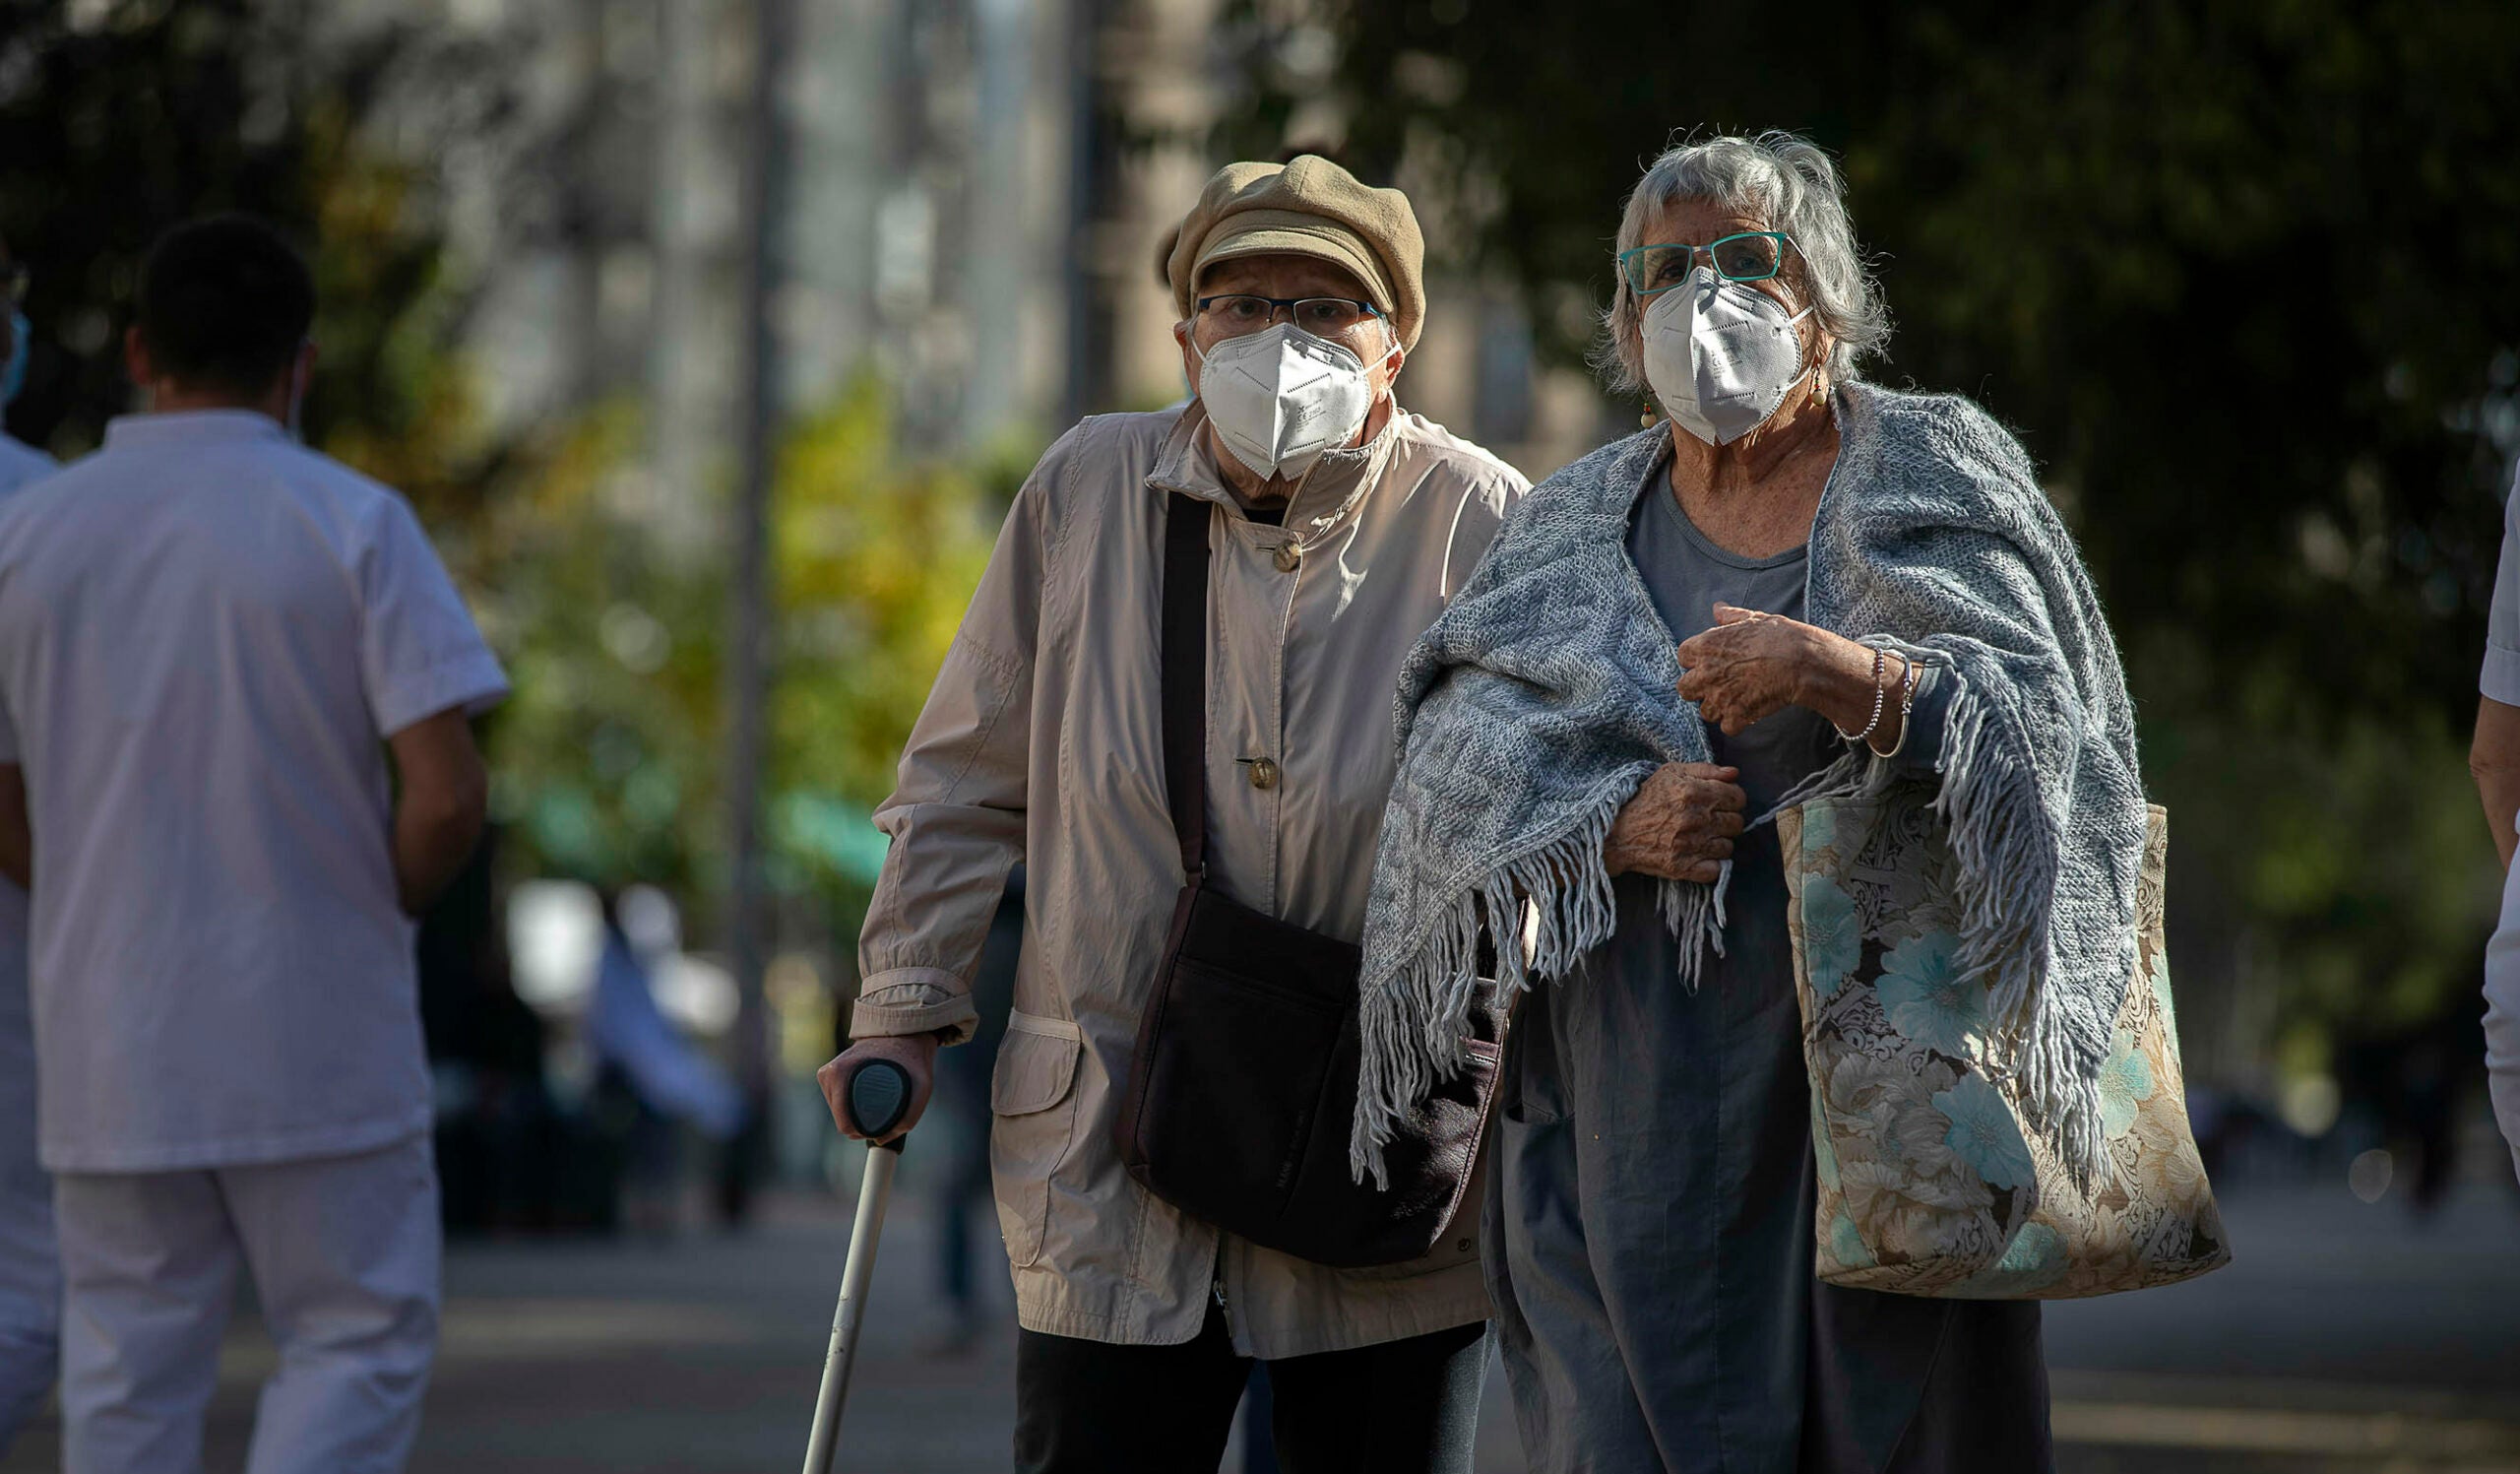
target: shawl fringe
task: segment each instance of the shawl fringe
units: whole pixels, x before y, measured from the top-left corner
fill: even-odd
[[[1606,787],[1569,829],[1468,884],[1435,918],[1426,936],[1388,981],[1364,987],[1359,1004],[1362,1062],[1351,1143],[1351,1167],[1357,1180],[1388,1187],[1381,1151],[1417,1102],[1465,1064],[1470,1012],[1479,990],[1481,937],[1490,939],[1494,953],[1493,1002],[1504,1007],[1541,981],[1565,976],[1583,956],[1611,939],[1618,919],[1614,889],[1602,855],[1616,815],[1654,768],[1640,765]],[[1679,944],[1681,982],[1694,991],[1708,948],[1722,956],[1723,895],[1731,865],[1715,884],[1665,881],[1657,906]]]

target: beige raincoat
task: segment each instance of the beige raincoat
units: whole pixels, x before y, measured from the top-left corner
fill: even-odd
[[[1460,1226],[1427,1259],[1370,1270],[1335,1271],[1248,1244],[1175,1210],[1127,1177],[1111,1132],[1182,874],[1166,800],[1159,704],[1161,544],[1167,491],[1214,503],[1208,650],[1210,882],[1243,904],[1349,941],[1360,936],[1379,825],[1393,773],[1394,687],[1401,660],[1481,556],[1525,478],[1482,451],[1399,409],[1367,446],[1325,456],[1296,493],[1282,529],[1247,519],[1218,474],[1195,401],[1185,409],[1088,418],[1050,448],[1016,498],[987,570],[903,756],[898,789],[876,817],[893,841],[862,937],[855,1037],[972,1028],[969,981],[1010,866],[1028,862],[1027,913],[1013,1013],[993,1080],[992,1172],[1024,1327],[1118,1344],[1179,1344],[1197,1335],[1214,1293],[1222,1295],[1236,1350],[1270,1360],[1388,1342],[1487,1317],[1472,1229]]]

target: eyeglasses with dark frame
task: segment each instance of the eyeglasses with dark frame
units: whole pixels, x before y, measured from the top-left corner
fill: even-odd
[[[1785,250],[1794,244],[1790,236],[1780,231],[1750,231],[1727,235],[1703,246],[1676,242],[1644,245],[1619,253],[1618,265],[1630,289],[1639,297],[1651,297],[1681,284],[1693,268],[1701,252],[1705,254],[1719,276],[1729,281],[1749,282],[1772,279],[1781,271]]]
[[[1201,319],[1221,327],[1229,338],[1259,331],[1273,324],[1282,309],[1298,329],[1319,337],[1336,337],[1371,318],[1381,318],[1385,315],[1368,301],[1332,297],[1277,298],[1247,293],[1224,293],[1197,298],[1195,306]]]

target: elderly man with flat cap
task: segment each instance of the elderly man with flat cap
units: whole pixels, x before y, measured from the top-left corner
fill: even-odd
[[[837,1097],[854,1066],[879,1057],[906,1068],[923,1109],[935,1051],[974,1032],[969,984],[1009,867],[1029,862],[1027,921],[1013,1007],[991,1088],[993,1184],[1020,1312],[1016,1467],[1023,1472],[1215,1469],[1252,1359],[1269,1364],[1279,1456],[1287,1470],[1468,1471],[1489,1312],[1473,1242],[1455,1229],[1424,1259],[1344,1271],[1260,1246],[1180,1209],[1133,1179],[1115,1139],[1142,1019],[1164,966],[1188,847],[1168,805],[1163,690],[1166,529],[1205,542],[1205,662],[1204,887],[1254,913],[1346,944],[1360,937],[1378,830],[1393,773],[1392,697],[1403,657],[1467,577],[1527,482],[1512,468],[1396,403],[1393,389],[1423,323],[1422,239],[1407,198],[1305,155],[1286,164],[1235,162],[1217,173],[1178,227],[1166,264],[1191,400],[1175,410],[1091,417],[1053,444],[1021,489],[877,818],[893,841],[863,932],[852,1046],[822,1072],[841,1129],[855,1133]]]

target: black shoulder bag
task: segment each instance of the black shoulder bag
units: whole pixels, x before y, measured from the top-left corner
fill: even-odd
[[[1133,1179],[1182,1210],[1262,1246],[1336,1267],[1403,1262],[1426,1254],[1462,1208],[1494,1089],[1502,1022],[1483,1011],[1468,1047],[1470,1064],[1419,1104],[1386,1150],[1391,1187],[1383,1192],[1352,1181],[1348,1148],[1360,1063],[1358,1009],[1360,948],[1244,907],[1205,884],[1208,504],[1176,493],[1169,497],[1164,564],[1161,687],[1166,787],[1185,875],[1155,990],[1142,1018],[1129,1085],[1114,1131]]]

